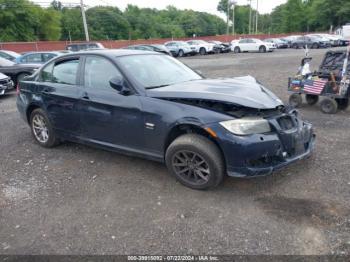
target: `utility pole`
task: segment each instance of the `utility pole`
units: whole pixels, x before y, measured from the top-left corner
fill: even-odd
[[[232,34],[234,37],[235,33],[235,6],[237,3],[237,1],[235,0],[231,0],[232,8]]]
[[[255,23],[256,21],[255,30],[256,34],[258,34],[258,12],[259,4],[259,0],[255,0],[257,1],[256,10],[256,19]]]
[[[249,36],[251,34],[251,30],[252,16],[252,8],[251,4],[252,0],[248,0],[249,2],[249,10],[250,8],[249,15]]]
[[[230,8],[230,0],[227,0],[227,28],[226,35],[229,35],[229,22]]]
[[[80,0],[80,3],[82,15],[84,28],[86,41],[88,42],[90,41],[89,36],[88,27],[87,25],[85,12],[83,0]]]

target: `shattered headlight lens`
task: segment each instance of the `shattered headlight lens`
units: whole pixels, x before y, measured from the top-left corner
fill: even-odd
[[[263,133],[270,132],[271,130],[270,126],[267,120],[266,120],[262,118],[250,118],[246,118],[238,119],[221,122],[220,123],[221,127],[222,126],[230,132],[237,135],[247,135]]]

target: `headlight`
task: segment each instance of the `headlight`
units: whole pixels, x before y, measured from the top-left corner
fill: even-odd
[[[243,118],[241,119],[232,120],[221,122],[220,123],[221,127],[222,126],[230,132],[237,135],[246,135],[262,133],[270,132],[271,130],[270,126],[267,120],[260,118]]]

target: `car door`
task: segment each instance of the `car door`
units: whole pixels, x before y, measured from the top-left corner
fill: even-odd
[[[253,39],[248,39],[248,51],[253,52],[259,51],[259,43],[257,43],[257,41]]]
[[[54,127],[62,136],[79,136],[81,131],[80,126],[79,103],[82,93],[82,88],[78,84],[78,74],[80,66],[80,57],[70,57],[65,59],[57,60],[47,65],[41,71],[37,85],[37,89],[41,94],[41,98],[45,108]]]
[[[248,45],[248,39],[243,39],[239,41],[238,46],[239,46],[241,51],[244,52],[249,50]]]
[[[114,63],[105,57],[92,55],[85,56],[85,65],[83,70],[82,79],[85,92],[81,102],[82,130],[83,128],[82,138],[92,142],[128,150],[136,150],[141,148],[143,143],[143,123],[139,96],[135,94],[123,95],[111,87],[109,81],[114,77],[118,76],[122,77],[122,75]]]

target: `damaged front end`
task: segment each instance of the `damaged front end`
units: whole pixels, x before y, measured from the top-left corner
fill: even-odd
[[[279,169],[298,160],[308,157],[312,152],[314,146],[315,136],[311,124],[302,120],[298,114],[297,110],[282,105],[272,109],[263,109],[251,108],[231,103],[212,100],[192,99],[168,99],[167,100],[174,102],[198,107],[227,115],[232,116],[232,120],[219,123],[211,123],[206,126],[215,132],[217,136],[217,142],[222,150],[225,158],[227,172],[229,176],[240,177],[251,177],[271,174],[275,170]],[[228,125],[237,122],[236,126]],[[237,126],[241,128],[237,130]]]
[[[265,127],[260,124],[259,128],[250,128],[251,133],[245,134],[240,134],[234,133],[221,125],[213,124],[208,126],[217,133],[220,138],[218,142],[224,153],[225,157],[228,175],[238,177],[251,177],[271,174],[272,172],[296,161],[310,156],[314,147],[315,135],[311,124],[302,120],[295,109],[281,107],[274,110],[258,110],[248,109],[242,119],[253,119],[253,123],[257,119],[266,123]],[[255,118],[252,118],[254,110],[256,114]]]
[[[203,109],[200,113],[199,119],[207,119],[203,127],[212,130],[215,134],[215,139],[222,151],[225,159],[228,176],[245,177],[250,177],[270,174],[275,170],[310,155],[313,149],[315,137],[311,124],[304,121],[300,118],[296,110],[285,106],[279,98],[252,77],[239,77],[239,78],[215,80],[198,80],[169,86],[155,90],[151,90],[148,95],[155,98]],[[205,116],[210,114],[208,110],[219,114],[209,120]],[[226,120],[216,120],[224,115]],[[199,110],[188,110],[193,113]]]

